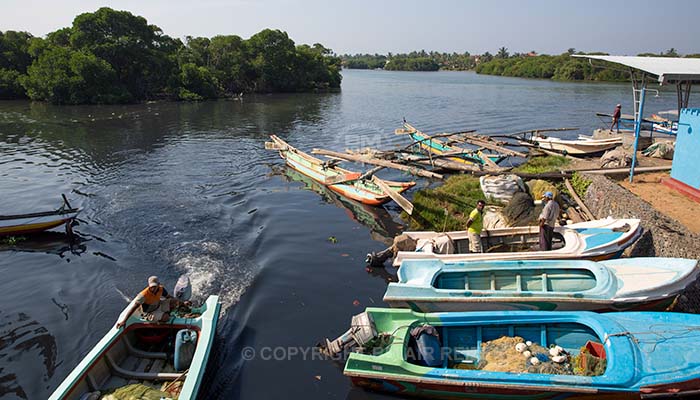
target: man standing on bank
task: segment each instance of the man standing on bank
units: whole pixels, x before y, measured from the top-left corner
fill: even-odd
[[[540,231],[539,235],[540,251],[547,251],[552,250],[552,244],[554,228],[556,222],[559,216],[560,208],[557,202],[553,200],[553,193],[548,191],[544,193],[542,199],[545,205],[539,217],[539,223]]]
[[[484,200],[478,200],[476,207],[469,215],[469,219],[467,222],[468,233],[469,249],[470,253],[482,253],[481,233],[483,229],[483,209],[486,204]]]
[[[618,133],[620,133],[619,128],[620,121],[621,115],[621,104],[617,104],[614,111],[612,118],[612,122],[610,128],[611,133],[613,131],[613,127],[616,125],[617,134]]]

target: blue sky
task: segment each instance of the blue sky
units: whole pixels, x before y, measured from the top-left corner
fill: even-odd
[[[339,53],[367,52],[371,53],[402,52],[421,49],[478,53],[493,52],[503,45],[513,52],[536,51],[540,53],[558,54],[571,47],[584,51],[604,51],[612,54],[631,55],[648,51],[658,52],[673,47],[682,53],[700,53],[700,1],[680,0],[655,1],[549,0],[497,0],[487,1],[465,0],[422,1],[406,0],[369,1],[275,0],[133,0],[111,1],[79,0],[49,1],[27,0],[1,0],[0,30],[26,30],[38,36],[71,24],[74,15],[104,6],[131,11],[148,19],[149,23],[157,25],[168,35],[181,38],[187,35],[208,37],[218,34],[236,34],[245,38],[265,28],[286,30],[296,43],[321,43]]]

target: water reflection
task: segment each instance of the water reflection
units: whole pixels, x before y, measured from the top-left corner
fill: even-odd
[[[321,184],[291,168],[286,166],[271,166],[273,174],[282,176],[289,182],[299,182],[304,184],[304,189],[310,190],[320,194],[323,200],[327,203],[332,204],[344,210],[351,219],[367,227],[371,230],[371,237],[375,240],[387,244],[391,244],[394,236],[401,232],[403,225],[397,223],[388,211],[382,207],[375,207],[360,203],[337,194]]]
[[[0,252],[6,251],[25,252],[43,253],[56,255],[60,258],[70,262],[70,255],[78,256],[82,255],[87,249],[87,245],[88,239],[75,232],[70,236],[61,232],[47,231],[32,234],[18,238],[12,243],[4,243],[0,244]]]
[[[29,370],[37,371],[36,377],[43,376],[44,382],[53,376],[57,365],[57,347],[55,338],[40,323],[23,313],[8,313],[0,311],[0,366],[0,397],[28,399],[24,384],[37,384],[38,382],[17,376],[17,372]]]

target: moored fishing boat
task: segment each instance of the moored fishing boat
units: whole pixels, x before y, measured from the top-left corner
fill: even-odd
[[[559,311],[578,310],[604,311],[637,310],[664,310],[674,301],[675,297],[698,277],[697,260],[674,258],[625,258],[598,262],[580,260],[482,261],[463,262],[446,264],[438,260],[406,260],[398,271],[398,282],[389,283],[383,300],[393,307],[404,307],[423,312],[509,310],[555,310]]]
[[[628,312],[599,314],[590,312],[503,311],[452,313],[417,313],[410,310],[368,308],[365,313],[355,316],[350,331],[333,341],[326,341],[325,352],[332,354],[354,344],[361,346],[348,357],[343,373],[357,385],[372,390],[431,398],[559,399],[563,398],[630,399],[673,396],[691,396],[700,392],[700,354],[695,350],[700,336],[700,315],[676,313]]]
[[[395,134],[408,134],[418,147],[435,156],[446,156],[447,159],[454,162],[481,165],[493,166],[507,157],[506,155],[486,153],[479,150],[469,150],[456,146],[452,145],[446,141],[441,140],[436,137],[432,137],[426,134],[407,123],[404,123],[404,128],[395,130]]]
[[[96,398],[115,390],[127,390],[134,384],[139,385],[139,389],[153,390],[181,400],[190,399],[195,400],[200,387],[214,338],[220,306],[217,296],[210,296],[202,306],[174,316],[166,323],[157,323],[149,322],[136,315],[129,316],[124,328],[112,327],[106,335],[102,338],[50,396],[49,400],[80,400]],[[131,303],[125,311],[131,308]]]
[[[540,134],[533,134],[519,141],[522,142],[536,145],[538,148],[564,154],[571,155],[586,156],[600,154],[608,150],[616,147],[622,144],[622,137],[614,137],[603,139],[596,139],[584,136],[579,136],[578,140],[568,140],[545,136]]]
[[[66,224],[69,230],[69,225],[77,216],[81,210],[78,208],[72,208],[64,196],[64,203],[58,210],[25,214],[0,216],[0,236],[8,236],[29,234],[43,231],[57,227]]]
[[[608,218],[597,220],[555,227],[552,251],[539,251],[539,227],[535,226],[501,228],[483,231],[481,235],[483,253],[468,253],[468,231],[457,231],[440,233],[432,231],[404,232],[403,235],[415,243],[411,251],[399,251],[394,254],[393,264],[398,267],[402,261],[412,259],[439,259],[446,262],[487,260],[526,260],[549,259],[586,259],[595,261],[619,257],[626,248],[634,243],[642,233],[639,219],[621,219]],[[381,254],[372,254],[369,261],[379,260],[383,263]],[[389,252],[385,257],[392,255],[388,248],[384,253]]]
[[[414,186],[416,182],[397,182],[384,180],[357,172],[351,171],[338,167],[334,161],[324,162],[291,146],[275,135],[271,135],[272,143],[266,144],[266,148],[278,150],[280,155],[290,167],[326,186],[333,191],[351,199],[370,205],[380,205],[389,201],[395,196]],[[393,193],[388,193],[379,186],[388,187]]]

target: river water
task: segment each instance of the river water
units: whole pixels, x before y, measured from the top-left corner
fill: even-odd
[[[83,211],[75,228],[81,242],[70,247],[60,230],[9,246],[0,246],[0,399],[45,399],[114,323],[129,299],[145,286],[148,275],[158,275],[170,289],[180,274],[189,273],[198,301],[217,293],[224,307],[200,399],[382,398],[356,389],[342,375],[342,363],[313,358],[308,349],[324,337],[334,338],[349,327],[350,317],[368,306],[379,306],[387,281],[396,275],[394,269],[365,271],[363,260],[366,252],[385,248],[384,242],[402,229],[397,206],[365,207],[340,198],[285,168],[277,153],[264,150],[264,141],[273,132],[302,150],[320,147],[338,150],[369,146],[386,148],[409,141],[392,133],[404,118],[426,132],[478,129],[486,134],[549,127],[579,127],[584,134],[604,125],[593,112],[611,112],[618,101],[626,114],[631,111],[631,87],[625,84],[566,83],[486,76],[457,72],[424,73],[345,70],[341,93],[246,96],[245,100],[192,103],[158,103],[123,106],[55,106],[28,102],[0,101],[0,215],[56,209],[62,192]],[[675,108],[675,92],[647,98],[649,112]],[[384,171],[382,178],[411,179],[401,173]],[[431,183],[419,180],[418,189]]]

